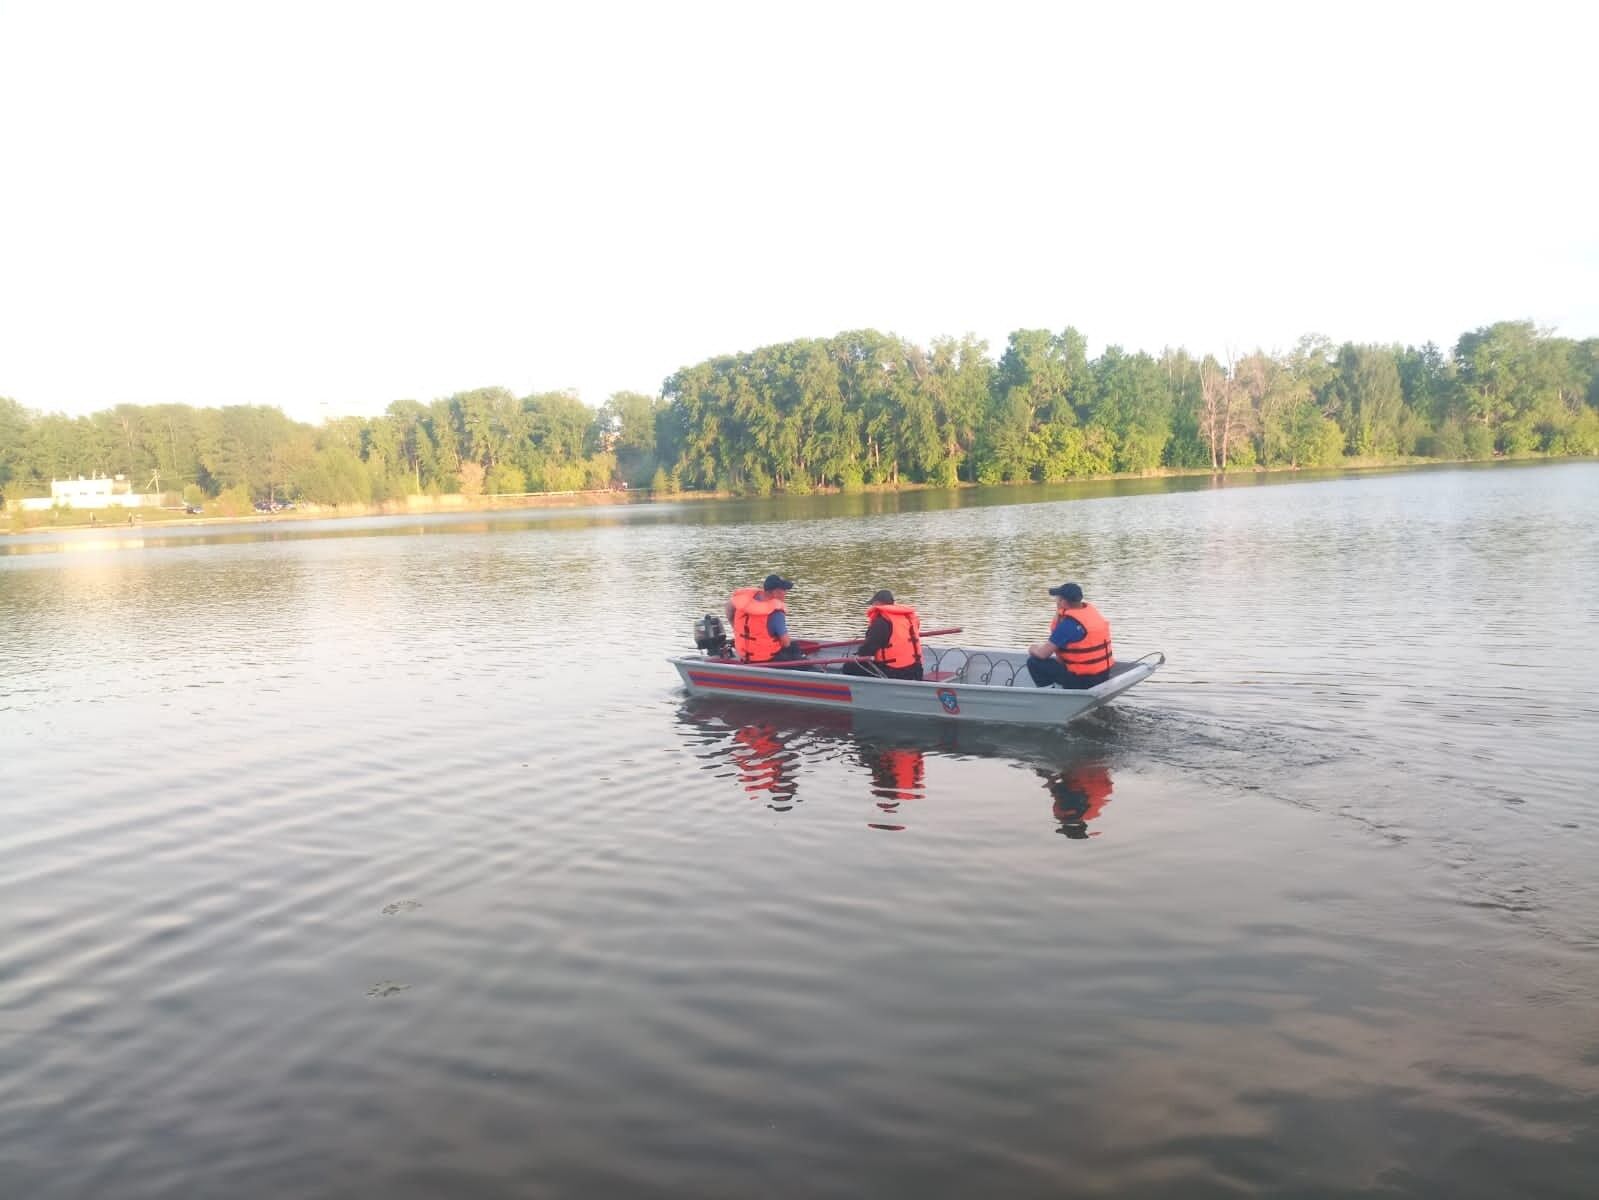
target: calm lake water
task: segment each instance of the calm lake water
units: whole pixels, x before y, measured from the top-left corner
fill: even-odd
[[[0,1196],[17,1198],[1232,1196],[1594,1197],[1599,1175],[1599,463],[1213,484],[1206,481],[569,511],[0,539]],[[773,568],[792,574],[791,623],[803,636],[853,634],[871,591],[886,585],[978,643],[1021,644],[1048,626],[1049,586],[1074,577],[1111,618],[1123,656],[1164,649],[1170,665],[1114,707],[1058,735],[862,723],[778,708],[687,704],[665,656],[689,648],[691,620]]]

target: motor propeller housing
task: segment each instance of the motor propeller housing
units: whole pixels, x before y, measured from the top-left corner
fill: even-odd
[[[694,641],[696,646],[708,655],[717,656],[726,653],[728,639],[723,619],[715,614],[707,614],[694,622]]]

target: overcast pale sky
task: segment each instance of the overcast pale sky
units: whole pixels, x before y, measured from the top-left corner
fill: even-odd
[[[919,340],[973,331],[998,353],[1013,328],[1078,326],[1093,347],[1285,348],[1307,330],[1358,340],[1451,343],[1461,331],[1502,318],[1531,318],[1573,336],[1599,335],[1599,179],[1592,58],[1597,6],[1342,4],[643,4],[38,2],[0,2],[0,391],[33,408],[85,412],[120,402],[273,403],[302,418],[380,411],[389,401],[499,384],[520,393],[572,387],[593,405],[620,388],[654,392],[674,369],[719,353],[868,326]]]

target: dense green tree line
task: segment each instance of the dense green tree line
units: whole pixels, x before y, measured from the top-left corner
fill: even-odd
[[[241,501],[274,497],[329,503],[369,503],[416,493],[566,491],[630,484],[660,489],[798,493],[874,483],[1051,480],[1168,468],[1332,466],[1346,459],[1599,453],[1599,338],[1577,341],[1540,332],[1529,322],[1505,322],[1468,332],[1452,348],[1342,344],[1308,336],[1284,355],[1255,352],[1228,362],[1169,349],[1157,357],[1112,346],[1091,360],[1079,332],[1015,331],[997,361],[977,339],[939,339],[926,347],[870,330],[770,346],[689,366],[667,379],[659,396],[620,392],[596,410],[566,392],[517,396],[499,387],[464,392],[428,403],[398,401],[377,418],[340,418],[315,427],[291,420],[275,407],[121,406],[81,418],[35,413],[0,397],[0,488],[7,498],[47,494],[51,478],[97,473],[128,475],[137,486]]]
[[[973,341],[936,341],[930,349],[868,331],[765,348],[687,368],[666,381],[658,441],[683,486],[804,491],[817,486],[912,480],[936,483],[1044,480],[1172,468],[1334,465],[1344,460],[1413,456],[1460,459],[1524,453],[1599,454],[1599,338],[1578,342],[1541,333],[1526,322],[1506,322],[1464,334],[1451,356],[1436,348],[1343,344],[1309,336],[1282,356],[1257,351],[1229,363],[1170,350],[1157,357],[1112,346],[1091,361],[1079,332],[1017,331],[996,363]]]

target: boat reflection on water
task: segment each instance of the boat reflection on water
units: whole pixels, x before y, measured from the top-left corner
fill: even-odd
[[[1090,831],[1087,825],[1101,815],[1113,792],[1111,774],[1105,762],[1097,758],[1073,762],[1055,772],[1038,769],[1053,800],[1052,815],[1059,825],[1058,832],[1075,840],[1098,835],[1098,831]]]
[[[808,776],[807,792],[836,792],[840,764],[847,779],[860,781],[874,811],[868,811],[868,828],[903,832],[913,807],[931,797],[948,801],[971,799],[968,787],[940,792],[928,784],[928,758],[992,759],[1027,768],[1042,783],[1055,831],[1077,841],[1099,835],[1090,826],[1102,815],[1114,791],[1107,747],[1073,734],[1050,730],[918,720],[709,698],[686,700],[678,710],[678,725],[707,770],[736,781],[743,790],[775,812],[791,812],[801,800],[801,781]]]
[[[901,831],[906,827],[897,821],[901,803],[921,798],[925,793],[925,750],[912,746],[876,746],[866,741],[858,744],[859,758],[870,773],[871,789],[877,807],[883,815],[877,820],[867,822],[870,828],[892,831]]]
[[[733,731],[727,746],[728,756],[737,767],[739,783],[753,796],[763,797],[774,811],[785,812],[793,807],[798,786],[794,770],[799,755],[787,747],[780,732],[769,724],[751,723],[739,727]]]

